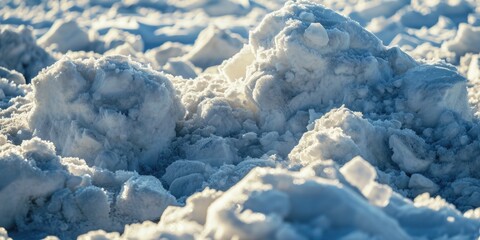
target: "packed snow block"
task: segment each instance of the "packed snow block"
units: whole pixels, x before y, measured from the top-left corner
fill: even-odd
[[[96,166],[112,170],[141,169],[156,167],[159,154],[168,147],[170,141],[175,135],[175,123],[183,114],[183,109],[168,78],[164,75],[122,56],[108,56],[97,59],[92,58],[71,60],[64,58],[38,76],[32,83],[35,105],[29,116],[29,125],[35,135],[53,142],[62,156],[70,156],[84,158],[89,166]]]
[[[243,47],[244,39],[240,36],[225,29],[221,29],[211,24],[200,33],[191,50],[183,57],[198,67],[205,69],[211,66],[218,65],[238,52]]]
[[[471,121],[472,115],[468,102],[467,87],[467,80],[456,71],[451,65],[440,64],[438,65],[423,65],[412,68],[401,77],[402,85],[402,91],[406,99],[406,103],[410,111],[420,118],[423,122],[423,125],[427,127],[433,127],[437,125],[442,113],[449,111],[456,113],[462,119],[466,121]]]
[[[73,51],[88,51],[90,46],[90,42],[88,34],[86,30],[79,26],[77,22],[73,20],[57,20],[52,26],[47,33],[45,33],[42,37],[38,39],[38,44],[45,48],[49,48],[53,50],[65,53],[70,50]]]
[[[375,180],[377,174],[376,173],[375,169],[362,158],[357,156],[344,165],[340,170],[340,171],[347,181],[351,183],[352,185],[356,187],[361,191],[362,191]]]
[[[256,168],[237,184],[212,203],[208,209],[205,227],[205,232],[214,239],[236,238],[243,239],[272,239],[281,238],[288,228],[289,238],[294,239],[342,238],[343,234],[358,231],[373,237],[395,239],[409,239],[408,235],[404,232],[396,222],[379,209],[371,205],[351,189],[335,181],[314,177],[310,177],[300,174],[278,169],[268,169]],[[332,229],[342,229],[342,231],[336,231]]]
[[[359,189],[362,194],[374,205],[384,207],[388,205],[392,192],[391,188],[385,185],[380,185],[374,181],[377,175],[375,168],[362,158],[357,156],[344,165],[340,170],[345,179],[352,185]]]
[[[168,191],[164,189],[160,180],[152,176],[135,176],[126,181],[116,199],[116,203],[115,208],[118,213],[123,214],[138,221],[153,220],[159,219],[163,212],[168,206],[176,203],[175,197],[171,195]]]
[[[0,66],[4,67],[10,70],[15,70],[23,74],[27,82],[37,75],[37,73],[45,67],[48,66],[54,62],[53,58],[42,48],[38,46],[33,36],[32,29],[23,25],[17,28],[3,24],[0,28],[0,56],[2,56],[0,60]]]
[[[401,170],[405,171],[407,173],[416,173],[421,172],[426,170],[434,160],[434,153],[431,151],[427,151],[428,147],[424,140],[417,136],[413,131],[408,131],[406,130],[392,135],[389,138],[389,147],[393,149],[392,161],[398,164]]]

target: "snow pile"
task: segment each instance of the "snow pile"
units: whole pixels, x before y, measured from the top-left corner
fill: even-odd
[[[53,142],[61,156],[72,156],[84,158],[90,166],[98,166],[112,170],[125,169],[136,169],[154,167],[158,165],[159,154],[167,148],[171,139],[175,136],[175,123],[178,118],[183,116],[183,111],[177,99],[169,79],[165,76],[125,57],[119,56],[110,56],[96,60],[92,58],[72,60],[64,58],[40,74],[32,81],[35,106],[29,117],[30,126],[35,131],[35,135]]]
[[[41,238],[53,234],[63,239],[206,239],[477,239],[480,227],[480,161],[479,92],[478,87],[479,57],[475,44],[464,45],[476,37],[475,15],[467,16],[477,10],[471,1],[317,1],[339,10],[358,22],[311,1],[289,1],[280,9],[269,14],[259,23],[264,14],[282,5],[283,0],[173,1],[155,0],[118,2],[108,1],[13,3],[0,10],[1,21],[16,21],[15,17],[35,26],[34,34],[40,37],[42,46],[55,51],[56,63],[42,71],[28,84],[29,78],[14,71],[12,65],[0,70],[0,89],[3,93],[0,122],[0,238],[12,237]],[[415,60],[403,50],[418,56],[442,57],[445,61]],[[27,12],[40,11],[39,17],[18,17],[21,11]],[[385,46],[381,41],[404,45],[403,49]],[[73,20],[46,20],[47,15]],[[246,32],[256,24],[245,45]],[[459,71],[450,63],[460,65]]]
[[[53,63],[52,57],[44,50],[37,45],[32,34],[32,29],[23,25],[17,28],[3,24],[0,28],[0,56],[2,56],[0,60],[0,65],[8,69],[15,70],[23,74],[28,83],[42,68],[43,68]]]

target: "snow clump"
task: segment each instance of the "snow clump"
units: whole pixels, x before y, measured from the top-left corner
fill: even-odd
[[[35,135],[53,142],[61,155],[79,157],[85,159],[89,166],[97,166],[112,170],[127,169],[136,170],[156,166],[161,152],[167,149],[170,141],[175,135],[175,123],[183,114],[183,110],[175,94],[169,79],[164,75],[148,68],[123,56],[108,56],[97,60],[92,58],[71,60],[67,58],[60,59],[56,64],[39,74],[32,82],[34,99],[36,104],[29,117],[29,123]]]

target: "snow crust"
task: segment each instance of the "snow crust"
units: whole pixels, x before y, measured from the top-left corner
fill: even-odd
[[[207,0],[185,1],[168,0],[96,1],[4,1],[0,5],[0,239],[161,239],[477,239],[480,233],[480,158],[479,95],[478,2],[468,0],[439,1],[321,1]]]

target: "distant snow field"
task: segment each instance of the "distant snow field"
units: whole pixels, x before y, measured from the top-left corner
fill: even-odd
[[[323,239],[480,239],[480,2],[475,0],[295,0],[72,0],[58,1],[36,0],[0,0],[0,239]]]

